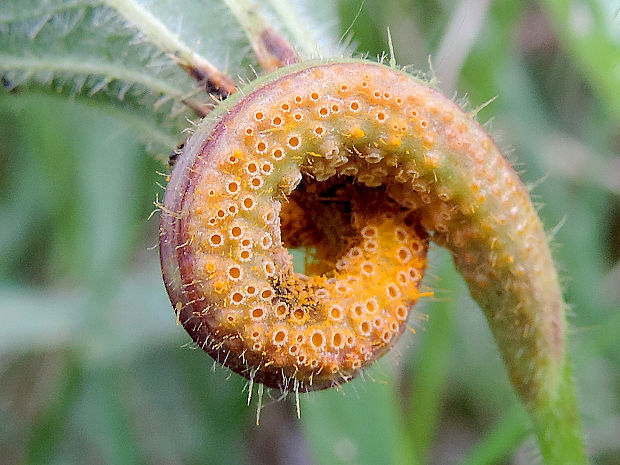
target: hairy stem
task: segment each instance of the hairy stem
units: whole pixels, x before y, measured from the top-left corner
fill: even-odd
[[[235,82],[219,70],[205,58],[191,49],[174,34],[159,20],[137,2],[129,0],[106,0],[107,4],[118,11],[131,23],[135,25],[146,38],[164,51],[170,54],[185,69],[194,77],[201,81],[206,78],[208,84],[207,89],[211,87],[224,97],[236,90]]]
[[[55,58],[47,60],[20,56],[8,56],[0,54],[0,61],[4,67],[12,70],[30,72],[49,72],[55,75],[61,73],[87,75],[100,75],[109,80],[117,80],[141,85],[147,88],[181,101],[184,97],[183,92],[168,81],[146,73],[129,69],[118,64],[95,61],[80,60],[68,57]]]
[[[261,16],[257,10],[257,6],[248,0],[223,0],[242,26],[248,38],[256,56],[263,70],[269,72],[288,64],[296,63],[298,60],[297,54],[290,44],[275,31]]]
[[[390,323],[398,335],[398,316],[423,294],[414,289],[424,268],[426,236],[449,250],[472,295],[484,311],[514,387],[533,420],[545,460],[551,464],[585,462],[567,355],[565,305],[543,226],[519,176],[491,138],[473,118],[431,86],[397,70],[361,60],[338,60],[290,66],[259,79],[217,109],[212,119],[202,122],[186,145],[167,189],[161,226],[160,251],[170,299],[187,331],[207,352],[247,378],[277,388],[297,391],[323,389],[347,381],[390,348],[391,332],[373,331],[365,316],[383,308],[377,327]],[[305,275],[294,274],[286,246],[312,246],[316,251]],[[243,287],[264,288],[271,304],[265,306]],[[414,269],[410,249],[420,252]],[[340,347],[344,334],[351,345]],[[272,222],[281,211],[282,224]],[[236,206],[240,197],[247,213]],[[405,237],[418,238],[405,245]],[[289,313],[297,318],[279,319]]]
[[[530,412],[532,417],[537,438],[545,464],[550,465],[582,465],[587,463],[582,438],[582,433],[572,377],[569,357],[565,358],[561,380],[555,392],[550,394],[549,398]]]

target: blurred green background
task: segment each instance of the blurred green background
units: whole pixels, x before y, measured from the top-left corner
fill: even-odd
[[[163,164],[146,152],[114,110],[82,105],[60,97],[27,94],[0,92],[0,422],[0,462],[4,464],[406,464],[530,464],[539,460],[528,422],[511,389],[487,326],[446,254],[434,249],[425,283],[435,290],[435,297],[419,304],[415,335],[405,334],[395,350],[362,376],[339,391],[301,395],[301,421],[295,418],[294,399],[279,400],[278,393],[266,394],[259,427],[255,426],[256,403],[246,407],[247,383],[189,345],[189,338],[176,323],[160,277],[157,252],[157,216],[149,218],[155,197],[161,194]],[[398,62],[430,74],[428,58],[444,92],[466,98],[471,109],[497,96],[479,115],[532,188],[553,243],[571,312],[570,342],[589,456],[594,464],[620,464],[620,87],[620,23],[616,2],[612,1],[402,0],[340,0],[340,32],[359,51],[374,57],[388,50],[386,29],[389,25]]]

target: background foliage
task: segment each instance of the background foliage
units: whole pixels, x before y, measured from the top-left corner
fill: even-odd
[[[529,423],[512,392],[486,324],[445,254],[435,249],[426,282],[437,294],[420,305],[418,319],[410,322],[418,334],[405,334],[396,351],[342,390],[301,396],[301,421],[295,420],[291,401],[268,398],[257,429],[255,406],[246,407],[247,387],[243,379],[211,364],[209,357],[187,344],[189,337],[176,325],[160,276],[156,250],[157,220],[149,217],[165,168],[160,161],[180,141],[187,114],[180,102],[196,96],[190,80],[155,47],[103,7],[122,2],[33,0],[0,4],[0,72],[6,92],[0,92],[0,300],[0,447],[3,463],[252,464],[533,463],[538,458]],[[541,215],[554,240],[556,258],[563,270],[567,300],[572,304],[571,345],[589,455],[596,464],[620,463],[620,190],[620,20],[613,0],[540,1],[484,0],[381,0],[324,2],[315,20],[292,25],[280,1],[267,1],[264,13],[287,36],[305,32],[307,52],[335,53],[339,36],[372,57],[387,51],[386,26],[390,27],[398,62],[429,72],[428,54],[442,89],[471,101],[470,108],[499,97],[479,113],[520,170],[541,204]],[[252,62],[243,33],[221,3],[152,1],[142,2],[184,41],[232,75],[250,79]],[[168,14],[180,3],[188,15]],[[312,12],[296,9],[297,18]]]

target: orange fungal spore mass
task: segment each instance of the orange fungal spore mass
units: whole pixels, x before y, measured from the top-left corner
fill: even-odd
[[[325,388],[348,381],[392,346],[405,327],[411,309],[420,295],[419,287],[425,268],[429,237],[451,249],[474,294],[492,285],[497,274],[516,272],[514,256],[532,253],[511,242],[501,223],[518,221],[530,214],[519,184],[511,185],[503,173],[512,170],[486,133],[461,109],[432,88],[390,68],[362,61],[311,66],[276,78],[226,103],[217,116],[206,119],[185,146],[166,192],[161,231],[162,266],[168,290],[181,322],[196,342],[220,362],[248,378],[276,388],[302,391]],[[288,248],[303,247],[310,251],[304,274],[294,272]],[[537,241],[526,220],[519,231],[533,241]],[[481,173],[475,180],[459,175],[457,168]],[[488,209],[500,211],[499,215],[483,216]]]

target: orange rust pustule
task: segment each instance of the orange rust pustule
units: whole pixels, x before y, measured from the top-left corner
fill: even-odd
[[[216,360],[245,377],[277,389],[302,391],[324,389],[348,381],[357,375],[361,368],[382,355],[404,330],[410,308],[418,298],[418,290],[425,266],[428,239],[424,231],[412,223],[409,213],[387,197],[382,189],[371,189],[345,182],[328,190],[325,186],[305,186],[291,193],[296,216],[303,212],[312,224],[302,222],[306,235],[297,236],[296,246],[313,247],[316,266],[306,266],[307,273],[314,269],[320,272],[301,278],[288,271],[272,281],[273,293],[270,303],[278,317],[273,329],[265,330],[256,320],[253,327],[244,331],[231,325],[223,325],[213,315],[215,304],[197,290],[196,284],[185,277],[181,293],[168,284],[171,299],[188,302],[180,307],[179,320],[195,342]],[[182,276],[196,277],[192,259],[183,246],[176,249]],[[182,221],[178,221],[178,233],[185,243],[187,238]],[[261,341],[261,350],[251,350],[246,341]],[[282,224],[293,224],[299,217],[289,220],[286,211],[282,213]],[[306,327],[306,323],[322,318],[327,324]],[[324,239],[327,232],[340,234],[338,238]],[[331,345],[329,355],[317,353]],[[264,332],[272,338],[265,348]],[[291,237],[287,227],[283,225],[283,235]],[[297,202],[305,201],[306,208],[302,210]],[[343,320],[353,324],[338,326]]]
[[[272,283],[274,293],[270,304],[276,314],[281,313],[272,329],[265,329],[255,321],[245,330],[221,324],[213,315],[214,303],[198,291],[195,283],[186,278],[180,292],[173,286],[167,285],[172,300],[188,302],[180,307],[179,320],[195,342],[216,360],[245,377],[277,389],[302,391],[325,389],[351,380],[367,365],[387,351],[404,330],[409,312],[419,295],[418,289],[424,272],[428,242],[426,234],[411,222],[408,213],[387,197],[382,189],[370,189],[346,183],[324,196],[326,188],[300,189],[290,196],[298,202],[308,201],[303,212],[312,222],[312,227],[306,224],[306,235],[299,236],[296,246],[314,247],[315,267],[322,272],[300,278],[290,272],[281,274]],[[176,249],[182,276],[196,277],[192,259],[184,246]],[[323,234],[329,231],[336,233],[335,220],[339,231],[347,232],[335,239],[325,240]],[[188,240],[181,220],[177,232],[184,243]],[[246,341],[261,341],[261,350],[251,350]],[[317,318],[325,320],[324,324],[306,326]],[[265,348],[263,335],[266,331],[271,339]],[[332,351],[321,356],[320,351],[329,347]],[[282,212],[282,222],[287,223],[287,213]],[[341,211],[336,220],[333,212],[337,210]],[[351,324],[341,325],[342,320],[348,320]]]

